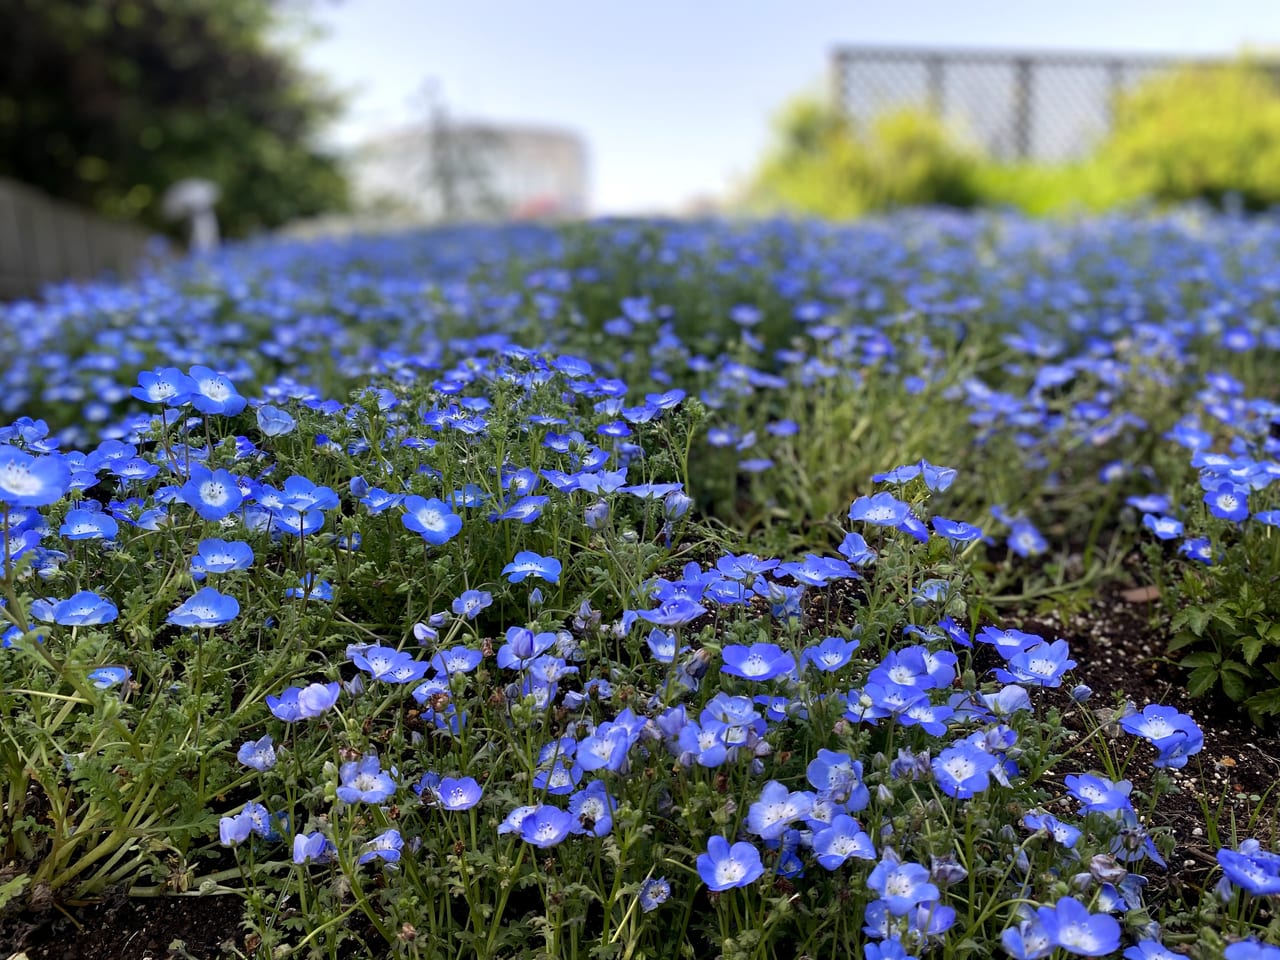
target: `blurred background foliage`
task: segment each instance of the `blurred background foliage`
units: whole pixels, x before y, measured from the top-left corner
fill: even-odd
[[[1259,210],[1280,204],[1280,87],[1275,70],[1243,58],[1228,66],[1189,66],[1146,81],[1119,100],[1112,132],[1084,159],[1060,164],[999,162],[983,156],[965,135],[923,109],[889,112],[862,129],[820,97],[806,95],[791,102],[775,120],[774,143],[743,191],[740,207],[755,213],[789,213],[846,218],[908,205],[1006,206],[1036,215],[1054,215],[1158,204],[1197,202]]]
[[[161,216],[161,200],[166,187],[185,177],[206,177],[223,188],[218,213],[225,234],[242,235],[347,204],[347,186],[337,160],[315,146],[315,135],[338,110],[338,100],[316,79],[300,71],[294,55],[279,39],[279,28],[301,12],[284,0],[0,0],[0,35],[7,38],[5,58],[0,58],[0,174],[29,183],[52,195],[118,218],[138,221],[151,228],[175,230]]]

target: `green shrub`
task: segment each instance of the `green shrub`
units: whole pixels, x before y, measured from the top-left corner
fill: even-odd
[[[1228,195],[1237,194],[1247,209],[1261,209],[1280,202],[1280,88],[1273,73],[1243,59],[1229,67],[1189,67],[1148,81],[1117,103],[1117,121],[1112,135],[1100,147],[1097,159],[1103,173],[1121,193],[1149,198],[1162,204],[1201,200],[1220,205]]]
[[[749,191],[751,204],[757,208],[836,217],[852,217],[902,206],[923,205],[976,206],[980,199],[976,177],[980,162],[978,155],[960,143],[939,119],[921,110],[899,110],[877,117],[865,131],[831,107],[814,98],[800,98],[785,109],[777,124],[777,143],[754,178]]]

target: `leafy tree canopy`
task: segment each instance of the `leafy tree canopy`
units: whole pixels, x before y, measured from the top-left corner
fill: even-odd
[[[31,184],[48,193],[116,217],[136,219],[151,227],[164,227],[160,200],[169,184],[186,177],[205,177],[219,184],[223,195],[217,211],[226,234],[239,235],[345,204],[347,187],[335,159],[314,147],[315,132],[337,107],[335,98],[299,69],[292,54],[276,38],[286,12],[279,0],[0,0],[0,34],[8,39],[0,63],[0,173]]]

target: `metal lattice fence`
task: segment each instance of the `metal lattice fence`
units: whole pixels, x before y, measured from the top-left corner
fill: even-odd
[[[1087,153],[1110,130],[1118,97],[1142,81],[1160,73],[1188,65],[1209,68],[1224,67],[1229,61],[1184,57],[1058,53],[1028,53],[857,47],[837,48],[833,61],[836,102],[846,114],[862,125],[884,113],[907,107],[928,108],[982,147],[992,157],[1002,160],[1062,161]],[[1268,68],[1280,77],[1280,65],[1268,64]]]

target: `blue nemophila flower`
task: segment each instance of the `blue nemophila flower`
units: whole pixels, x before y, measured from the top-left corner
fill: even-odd
[[[939,890],[930,880],[929,871],[923,865],[912,862],[901,862],[895,856],[886,856],[876,866],[866,880],[867,886],[882,898],[889,913],[893,916],[905,916],[920,903],[939,900]]]
[[[839,637],[826,637],[803,650],[800,658],[801,666],[807,663],[824,672],[834,672],[848,664],[859,645],[859,640],[845,640]]]
[[[358,761],[349,761],[341,765],[339,772],[341,784],[336,791],[337,798],[348,804],[361,803],[380,803],[392,797],[396,790],[396,785],[390,773],[382,771],[378,757],[374,754],[367,754]]]
[[[308,835],[302,834],[296,835],[293,842],[293,863],[301,865],[311,862],[324,864],[336,858],[337,849],[333,842],[326,838],[319,830]]]
[[[220,520],[241,507],[244,497],[235,476],[225,469],[212,470],[193,463],[188,481],[179,489],[179,498],[193,508],[203,519],[213,521]]]
[[[1125,780],[1114,782],[1104,777],[1090,774],[1069,775],[1064,778],[1064,784],[1071,795],[1081,803],[1078,812],[1082,815],[1093,812],[1097,812],[1112,815],[1131,808],[1129,797],[1132,787],[1131,781]]]
[[[1169,767],[1180,768],[1185,766],[1188,757],[1197,753],[1203,748],[1203,733],[1194,720],[1171,707],[1149,704],[1140,712],[1120,719],[1120,726],[1129,733],[1144,737],[1153,743],[1160,752],[1153,765],[1157,767]]]
[[[724,577],[739,581],[751,581],[756,577],[775,569],[779,564],[779,560],[772,558],[760,558],[753,554],[748,553],[740,555],[727,554],[716,561],[716,568]]]
[[[278,697],[270,695],[266,696],[266,702],[273,715],[286,722],[290,722],[317,717],[328,711],[337,701],[341,686],[337,680],[327,684],[313,683],[304,688],[294,687],[287,688]]]
[[[215,538],[201,540],[191,564],[193,571],[198,571],[202,574],[219,574],[248,568],[253,564],[254,554],[250,544],[240,541],[225,541]]]
[[[1280,960],[1280,947],[1265,944],[1252,938],[1228,945],[1224,952],[1224,960]]]
[[[624,709],[615,720],[602,723],[583,739],[577,750],[577,760],[584,769],[590,771],[605,769],[620,773],[626,769],[628,752],[638,740],[643,727],[630,709]]]
[[[248,819],[251,825],[251,831],[262,838],[270,840],[280,838],[275,828],[276,822],[266,807],[256,802],[250,801],[245,804],[242,815]]]
[[[1037,909],[1037,915],[1051,945],[1080,956],[1106,956],[1118,950],[1120,945],[1121,924],[1108,914],[1092,914],[1082,903],[1071,897],[1063,897],[1053,907],[1042,906]]]
[[[434,498],[426,499],[420,496],[406,496],[402,503],[405,513],[402,517],[402,523],[410,531],[420,534],[427,543],[436,546],[442,545],[452,539],[461,530],[462,521],[443,501]]]
[[[916,956],[910,953],[900,940],[889,938],[878,942],[869,940],[863,947],[863,960],[917,960]]]
[[[235,846],[247,840],[253,829],[253,819],[243,812],[229,817],[222,817],[219,821],[219,833],[220,843],[224,846]]]
[[[404,842],[400,832],[392,828],[385,831],[364,844],[363,851],[357,859],[357,864],[362,865],[375,859],[380,859],[390,863],[399,862]]]
[[[517,830],[522,840],[538,848],[547,848],[557,845],[569,836],[578,823],[572,815],[552,805],[542,804],[535,807],[520,820]]]
[[[406,497],[402,494],[393,494],[379,487],[366,487],[358,495],[359,502],[365,506],[371,515],[379,515],[388,509],[400,505]],[[352,480],[353,487],[356,481]]]
[[[932,769],[939,788],[949,796],[960,799],[966,799],[986,790],[989,785],[989,776],[1000,762],[995,757],[967,741],[961,741],[942,751],[932,760]]]
[[[671,892],[671,886],[665,877],[649,877],[642,883],[638,895],[639,902],[643,912],[651,912],[669,899]]]
[[[505,642],[497,653],[497,665],[503,669],[526,669],[531,662],[551,648],[556,642],[556,635],[550,632],[538,633],[523,627],[511,627],[506,631]]]
[[[409,653],[384,646],[373,646],[349,651],[352,662],[358,669],[371,675],[373,679],[395,684],[415,682],[423,678],[429,668],[429,664],[417,661]]]
[[[776,781],[769,781],[762,789],[759,800],[751,804],[746,821],[747,829],[766,840],[776,840],[794,821],[806,818],[812,807],[813,795],[804,791],[789,792],[784,785]]]
[[[227,377],[204,366],[197,365],[191,367],[189,373],[194,389],[191,398],[192,405],[200,412],[212,415],[234,416],[240,413],[246,405],[246,400],[240,395]]]
[[[1136,945],[1126,949],[1123,954],[1124,960],[1185,960],[1185,955],[1171,951],[1158,941],[1154,940],[1140,940]],[[1280,960],[1280,950],[1277,950],[1276,960]],[[1225,955],[1230,960],[1231,956],[1229,952]]]
[[[697,856],[696,865],[699,875],[711,891],[716,892],[749,885],[763,874],[764,869],[759,852],[751,843],[740,841],[731,845],[723,836],[714,835],[709,838],[707,852]]]
[[[933,528],[937,534],[952,543],[958,545],[976,542],[982,538],[982,532],[980,528],[963,521],[954,521],[941,516],[934,516],[931,521]]]
[[[466,619],[472,619],[493,603],[492,594],[486,591],[472,590],[466,590],[452,602],[451,609],[453,613]]]
[[[880,492],[870,496],[863,496],[854,501],[849,510],[848,517],[851,521],[860,521],[878,526],[896,527],[903,523],[911,514],[910,506],[886,492]]]
[[[1229,482],[1223,482],[1204,494],[1203,500],[1209,507],[1210,513],[1217,518],[1238,522],[1245,520],[1249,516],[1248,501],[1248,489]]]
[[[173,367],[163,367],[150,372],[144,371],[138,373],[138,386],[131,389],[129,394],[134,398],[147,403],[157,403],[169,406],[180,406],[188,402],[197,389],[194,381],[180,370]]]
[[[248,741],[241,745],[237,753],[237,760],[246,766],[261,772],[271,769],[275,764],[276,756],[272,739],[269,734],[256,741]]]
[[[796,670],[795,658],[791,653],[783,651],[778,645],[770,643],[756,643],[748,646],[734,644],[726,645],[722,651],[723,664],[720,672],[746,679],[761,681],[773,679],[780,676],[793,675]]]
[[[1145,513],[1142,518],[1143,526],[1161,540],[1171,540],[1182,536],[1184,529],[1182,522],[1173,517]]]
[[[1189,538],[1179,545],[1178,552],[1187,557],[1207,565],[1212,565],[1214,561],[1211,541],[1205,537]]]
[[[442,777],[432,791],[441,808],[448,811],[462,811],[474,807],[482,798],[482,789],[475,779],[470,777],[457,778]]]
[[[855,533],[847,533],[837,551],[845,556],[854,567],[872,564],[877,558],[877,552],[869,547],[862,535]]]
[[[1015,926],[1011,926],[1002,931],[1001,942],[1004,949],[1014,960],[1039,960],[1048,956],[1053,952],[1054,946],[1038,915],[1028,907],[1019,907],[1019,921]]]
[[[1234,886],[1253,896],[1267,896],[1280,895],[1280,854],[1264,850],[1256,839],[1246,839],[1236,850],[1220,849],[1217,854],[1217,861],[1222,868],[1226,879]]]
[[[873,474],[870,480],[874,483],[892,483],[896,485],[906,484],[920,474],[920,467],[919,463],[898,466],[886,472]]]
[[[71,470],[64,457],[58,454],[35,456],[12,446],[0,445],[0,501],[11,507],[35,507],[49,505],[61,499],[71,488]]]
[[[1041,812],[1030,812],[1024,815],[1022,822],[1026,828],[1035,831],[1043,830],[1058,843],[1067,848],[1073,848],[1083,834],[1078,828],[1060,821],[1051,815]]]
[[[813,587],[825,587],[830,580],[850,578],[856,576],[849,564],[845,561],[816,555],[809,552],[801,563],[779,563],[774,575],[779,576],[784,574],[791,577],[801,584]]]
[[[309,572],[294,585],[286,589],[285,594],[286,598],[295,599],[306,599],[327,602],[332,601],[334,596],[332,585],[326,580],[316,577],[314,573]]]
[[[686,651],[690,648],[686,646],[677,650],[677,642],[674,633],[669,633],[655,627],[649,634],[645,641],[651,653],[659,663],[672,663],[677,653]]]
[[[572,831],[577,834],[602,837],[610,833],[613,825],[613,814],[617,807],[617,802],[608,792],[603,780],[594,780],[584,788],[573,793],[568,801],[568,813],[577,821]]]
[[[222,594],[209,586],[200,590],[190,598],[171,611],[167,618],[167,622],[181,627],[210,628],[223,625],[234,619],[240,612],[238,601],[233,597]]]
[[[505,520],[515,520],[525,524],[531,524],[542,516],[542,509],[551,501],[549,497],[542,495],[533,495],[521,497],[501,511],[490,515],[489,519],[494,522]]]
[[[105,666],[92,670],[86,676],[97,689],[108,689],[126,682],[133,675],[128,667],[121,666]]]
[[[483,659],[483,652],[463,646],[455,646],[438,652],[430,659],[429,665],[439,674],[468,674],[477,668]]]
[[[871,801],[867,787],[862,782],[863,768],[861,762],[851,758],[849,754],[820,748],[817,755],[808,765],[805,773],[809,783],[820,795],[842,805],[847,811],[856,812],[866,808]]]
[[[851,857],[873,861],[877,855],[870,837],[862,831],[856,820],[843,812],[834,816],[828,825],[814,831],[812,845],[818,863],[827,870],[836,870]]]
[[[978,642],[992,645],[1007,660],[1016,654],[1024,652],[1044,642],[1043,638],[1037,635],[1011,628],[1001,629],[989,626],[984,628],[975,635],[974,640]]]
[[[51,622],[66,626],[93,626],[113,622],[118,618],[118,610],[112,601],[93,592],[85,590],[77,593],[68,599],[62,601],[48,600],[37,600],[32,602],[30,609],[33,618],[46,622]]]
[[[1023,558],[1039,555],[1048,549],[1048,543],[1035,527],[1027,520],[1017,520],[1012,523],[1008,539],[1009,550]]]
[[[264,436],[271,437],[286,435],[296,429],[297,424],[294,418],[285,411],[268,404],[258,408],[256,416],[259,429]]]
[[[118,524],[115,519],[99,510],[81,509],[73,509],[68,512],[59,531],[62,536],[73,541],[97,539],[114,540],[119,530]]]
[[[1008,658],[1008,670],[997,668],[994,672],[996,679],[1003,683],[1025,683],[1048,687],[1060,687],[1063,673],[1076,667],[1076,661],[1069,659],[1069,647],[1066,641],[1059,639],[1050,644],[1041,643],[1025,651],[1015,653]]]
[[[1171,504],[1169,498],[1161,494],[1148,493],[1148,494],[1126,497],[1125,504],[1145,513],[1160,514],[1170,510]]]
[[[512,584],[523,582],[528,576],[535,576],[551,583],[558,583],[562,568],[561,561],[553,557],[545,557],[531,551],[519,551],[511,562],[503,566],[502,573]]]
[[[159,467],[155,464],[139,457],[134,457],[129,459],[112,463],[110,470],[111,474],[121,480],[124,484],[135,483],[142,483],[153,478],[159,474]]]
[[[664,516],[671,521],[685,516],[693,502],[692,498],[681,489],[669,491],[663,498],[663,508]]]
[[[679,626],[689,622],[707,613],[707,609],[699,603],[686,599],[677,597],[661,603],[656,609],[636,611],[637,616],[655,625],[669,627]]]

